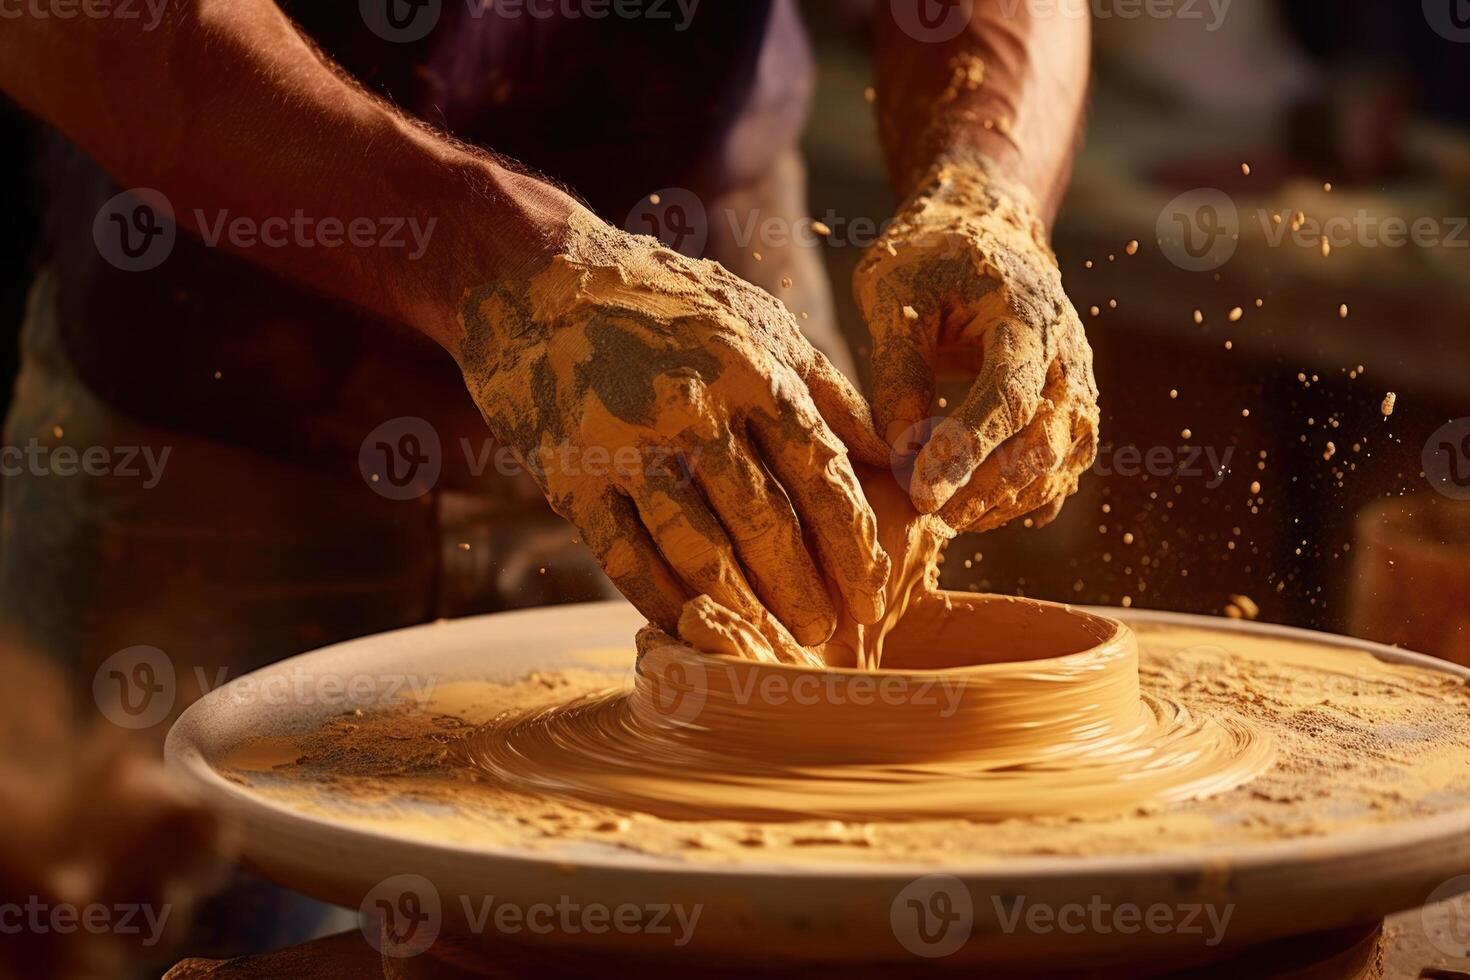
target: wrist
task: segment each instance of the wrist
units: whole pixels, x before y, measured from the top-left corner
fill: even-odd
[[[391,299],[400,320],[437,341],[458,359],[465,336],[463,309],[467,298],[493,283],[525,280],[565,249],[568,224],[575,213],[584,210],[574,199],[544,181],[511,170],[488,155],[440,145],[430,148],[429,175],[391,178],[392,185],[423,188],[412,199],[411,210],[421,214],[421,224],[434,223],[423,253],[406,275],[392,275],[398,295]]]
[[[892,230],[906,238],[942,236],[957,225],[988,225],[1000,222],[1029,232],[1045,241],[1049,230],[1043,208],[1030,186],[1018,173],[1014,156],[999,159],[975,146],[956,144],[937,155],[913,182],[912,189],[897,211]]]

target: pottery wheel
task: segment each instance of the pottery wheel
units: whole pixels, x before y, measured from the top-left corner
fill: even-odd
[[[819,820],[760,825],[724,820],[677,820],[548,798],[543,805],[478,773],[462,753],[463,743],[533,688],[548,702],[629,683],[638,615],[622,602],[512,613],[434,624],[356,640],[284,661],[211,692],[183,715],[168,737],[168,762],[242,826],[249,861],[285,885],[350,908],[398,903],[407,887],[436,932],[465,936],[497,927],[482,913],[497,906],[700,910],[691,929],[610,928],[503,929],[495,938],[765,964],[773,959],[942,961],[1047,966],[1201,962],[1284,936],[1351,927],[1418,905],[1470,867],[1470,742],[1451,719],[1470,714],[1469,670],[1377,645],[1296,630],[1172,614],[1093,610],[1129,623],[1139,635],[1144,686],[1167,675],[1198,705],[1209,705],[1246,664],[1281,658],[1294,678],[1236,706],[1241,711],[1289,714],[1297,723],[1273,771],[1222,795],[1139,813],[1071,819],[858,824]],[[1353,651],[1407,668],[1399,679],[1312,667],[1313,650]],[[1354,698],[1430,698],[1437,708],[1348,725]],[[1310,789],[1293,794],[1295,772]]]

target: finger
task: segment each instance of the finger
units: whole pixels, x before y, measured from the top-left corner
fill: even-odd
[[[651,622],[671,635],[675,635],[683,605],[692,595],[673,574],[644,528],[631,501],[615,488],[607,488],[596,501],[582,507],[557,508],[579,528],[584,540],[615,587]]]
[[[982,533],[994,530],[1030,515],[1034,511],[1047,511],[1054,502],[1059,513],[1062,504],[1077,488],[1077,476],[1058,472],[1048,474],[1019,489],[1008,503],[985,511],[962,530],[969,533]]]
[[[877,430],[892,449],[901,455],[909,455],[918,450],[923,438],[917,426],[929,417],[934,395],[934,356],[939,324],[938,306],[934,303],[917,305],[901,301],[901,296],[888,295],[872,312],[868,320],[873,346],[873,408]]]
[[[811,347],[809,361],[798,369],[817,409],[832,430],[843,442],[854,457],[860,461],[877,466],[889,466],[890,447],[878,435],[874,425],[872,409],[852,382],[836,368],[822,352]]]
[[[1052,523],[1060,513],[1067,499],[1066,495],[1059,495],[1031,512],[1022,515],[1022,521],[1031,521],[1030,526],[1034,529],[1040,529]]]
[[[758,629],[743,617],[717,603],[707,595],[701,595],[686,603],[679,624],[679,638],[696,649],[707,653],[768,662],[790,663],[812,667],[823,667],[824,662],[816,651],[800,645],[773,620],[767,619],[764,629]]]
[[[889,559],[878,544],[876,522],[842,445],[810,404],[787,398],[776,417],[760,412],[752,414],[747,426],[768,465],[792,501],[803,526],[811,532],[826,571],[836,585],[852,616],[864,625],[876,622],[884,612],[883,588],[889,575]]]
[[[693,594],[706,594],[719,603],[759,624],[766,616],[766,611],[753,592],[739,564],[731,541],[686,473],[681,469],[677,472],[643,475],[628,491],[643,523],[665,561]]]
[[[974,531],[994,528],[1016,518],[1047,510],[1055,499],[1058,511],[1062,501],[1076,489],[1078,478],[1091,464],[1096,448],[1096,423],[1092,413],[1057,410],[1055,398],[1064,397],[1063,385],[1058,385],[1053,398],[1047,398],[1035,419],[988,458],[940,512],[941,519],[957,530]],[[1057,515],[1043,513],[1037,526],[1049,522]]]
[[[692,464],[694,479],[727,531],[758,596],[804,647],[816,645],[829,639],[836,627],[836,614],[824,582],[809,553],[792,506],[756,458],[752,446],[732,434],[729,442],[717,452],[704,454]]]
[[[918,455],[910,488],[915,507],[922,513],[932,513],[942,508],[994,450],[1032,420],[1041,401],[1048,365],[1043,342],[1036,331],[1011,318],[999,319],[985,332],[983,365],[979,376],[961,405],[935,429],[934,436]]]

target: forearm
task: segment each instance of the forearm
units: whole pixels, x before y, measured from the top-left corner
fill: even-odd
[[[1049,223],[1061,201],[1078,137],[1089,77],[1090,23],[1083,7],[1052,4],[1046,13],[1034,12],[1024,0],[974,0],[970,22],[951,40],[916,39],[912,23],[900,24],[891,4],[880,4],[877,19],[877,89],[880,133],[895,187],[905,197],[937,159],[957,154],[980,153],[994,161],[1006,175],[1030,188]],[[927,0],[914,0],[916,8]]]
[[[156,188],[169,199],[179,223],[246,257],[429,334],[456,355],[459,351],[458,307],[465,291],[504,273],[550,246],[549,233],[575,205],[568,196],[426,130],[345,79],[308,45],[271,0],[191,0],[169,5],[157,29],[145,32],[137,21],[24,17],[6,22],[0,34],[0,85],[25,107],[62,130],[126,186]],[[241,236],[227,232],[235,222],[252,229],[282,228],[299,215],[311,222],[369,220],[379,228],[419,228],[419,242],[400,229],[403,246],[361,245],[279,233],[267,245],[260,234]]]

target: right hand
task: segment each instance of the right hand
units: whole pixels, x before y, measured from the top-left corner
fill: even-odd
[[[575,524],[615,585],[650,621],[674,635],[684,602],[702,594],[768,628],[767,610],[804,646],[823,643],[834,631],[838,613],[822,572],[829,574],[850,616],[867,625],[881,617],[889,560],[877,543],[876,523],[847,456],[887,466],[888,450],[874,432],[869,407],[851,383],[802,337],[793,316],[778,300],[709,261],[689,259],[646,237],[627,235],[579,209],[569,221],[559,253],[527,275],[494,283],[470,295],[462,308],[465,339],[460,359],[468,386],[495,438],[517,450],[557,512]]]

